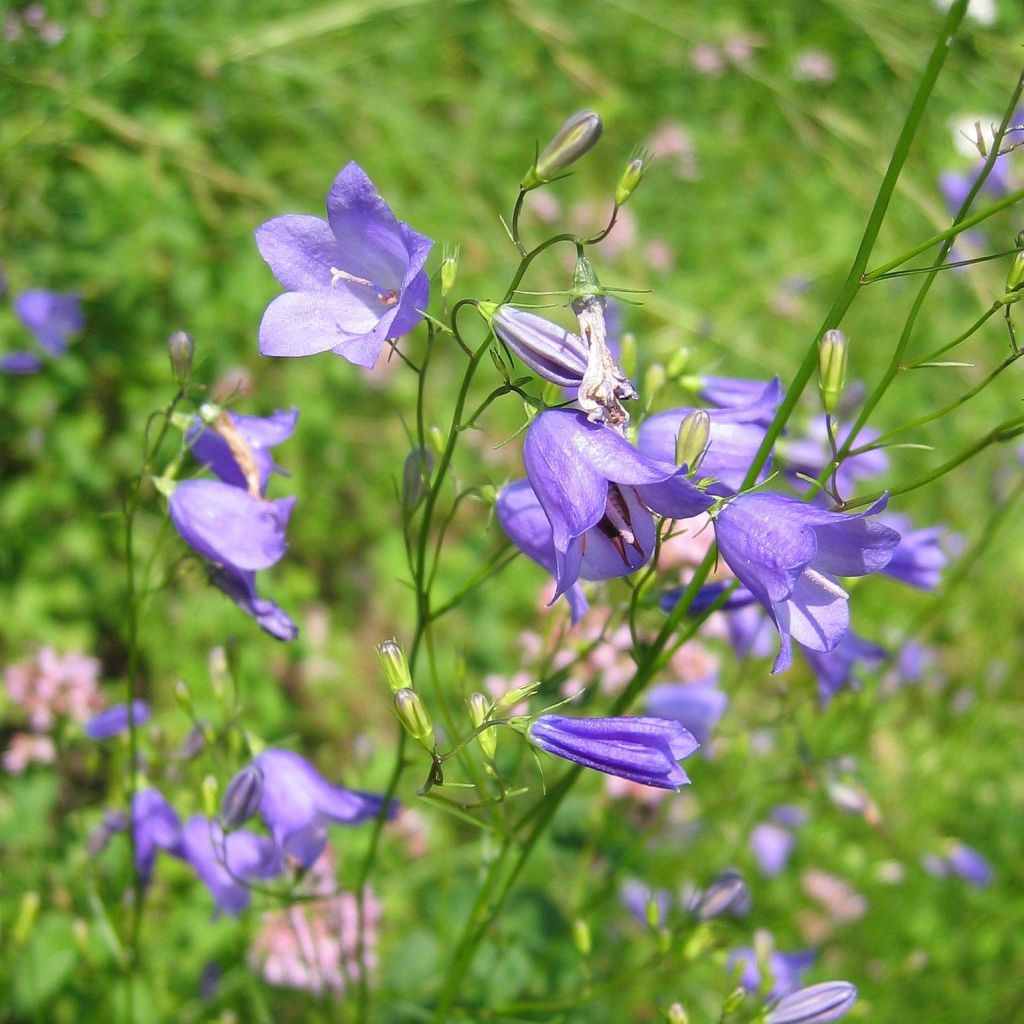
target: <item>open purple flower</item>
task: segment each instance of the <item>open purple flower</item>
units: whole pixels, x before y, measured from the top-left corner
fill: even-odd
[[[527,734],[531,742],[542,750],[598,771],[657,788],[676,790],[690,781],[677,762],[697,750],[698,742],[676,721],[647,717],[573,718],[555,715],[541,715],[530,725]]]
[[[27,291],[16,297],[13,304],[15,313],[23,323],[35,336],[44,350],[53,356],[61,356],[66,351],[68,338],[82,329],[84,322],[80,297],[76,294],[63,294],[40,289]]]
[[[814,962],[816,955],[812,950],[784,953],[773,950],[768,957],[768,968],[773,982],[769,998],[776,999],[795,991],[800,987],[803,975]],[[756,993],[761,987],[761,976],[755,951],[752,947],[743,947],[735,950],[729,955],[727,966],[730,971],[738,964],[742,967],[739,983],[747,992]]]
[[[585,556],[590,578],[609,578],[630,574],[646,564],[653,552],[656,534],[650,511],[684,520],[710,509],[713,500],[704,494],[673,463],[659,462],[641,453],[614,430],[588,421],[584,413],[567,410],[547,410],[535,418],[524,441],[524,459],[530,484],[551,526],[555,558],[556,597],[566,592],[581,574]]]
[[[142,700],[133,700],[130,706],[126,703],[119,703],[104,710],[84,724],[84,731],[87,737],[93,740],[105,740],[128,731],[130,724],[140,725],[149,720],[151,711],[148,704]]]
[[[645,708],[647,714],[654,717],[677,721],[702,745],[706,744],[712,731],[724,713],[728,703],[728,696],[719,689],[715,681],[692,683],[666,683],[652,687],[648,693]]]
[[[157,854],[160,850],[179,858],[184,856],[181,821],[172,806],[158,790],[149,787],[136,793],[132,806],[132,825],[134,833],[135,857],[138,870],[144,884],[150,880]]]
[[[750,846],[761,873],[767,877],[774,877],[785,869],[795,845],[795,838],[789,830],[774,822],[762,822],[753,829],[750,836]]]
[[[719,511],[715,519],[716,540],[722,557],[742,583],[770,615],[780,634],[780,650],[772,668],[773,674],[790,667],[792,656],[791,637],[813,651],[832,651],[849,629],[848,595],[837,582],[836,576],[861,576],[878,571],[888,563],[899,541],[898,533],[868,518],[885,507],[885,497],[860,514],[848,515],[824,509],[782,495],[767,493],[746,493],[732,500]]]
[[[247,883],[271,878],[281,873],[283,864],[274,843],[268,838],[246,830],[241,830],[225,833],[219,824],[201,815],[195,815],[186,823],[182,832],[182,848],[184,856],[214,897],[216,912],[235,916],[240,913],[249,905],[251,894]]]
[[[373,367],[386,340],[406,334],[421,320],[429,300],[429,281],[423,268],[433,242],[397,219],[364,172],[354,161],[341,170],[327,196],[327,220],[305,215],[287,215],[267,221],[255,231],[259,251],[286,292],[273,300],[265,312],[259,331],[260,353],[271,356],[303,356],[330,350],[359,366]]]
[[[888,514],[879,518],[880,522],[899,532],[901,540],[890,561],[882,573],[914,587],[925,590],[934,590],[941,582],[941,570],[946,566],[947,558],[940,544],[943,531],[939,526],[914,529],[906,518],[898,515]]]
[[[262,772],[263,781],[258,813],[272,833],[275,846],[281,853],[294,859],[304,868],[309,868],[321,854],[327,842],[327,829],[330,822],[352,825],[371,819],[380,814],[383,799],[379,795],[346,789],[325,780],[311,763],[295,753],[284,749],[267,748],[252,763]]]
[[[290,616],[271,599],[260,597],[256,591],[255,573],[235,570],[224,567],[212,567],[210,573],[210,582],[220,590],[247,614],[251,616],[264,631],[276,639],[286,642],[296,639],[299,631],[297,626]]]
[[[886,650],[849,631],[830,652],[820,652],[805,648],[803,652],[817,679],[821,704],[826,707],[836,693],[851,685],[854,670],[859,663],[868,668],[875,668],[884,662],[889,656]]]

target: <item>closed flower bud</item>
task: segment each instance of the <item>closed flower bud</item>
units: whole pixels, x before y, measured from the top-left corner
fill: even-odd
[[[190,378],[195,350],[195,345],[191,336],[182,330],[171,335],[168,341],[168,349],[173,376],[181,388],[185,388]]]
[[[572,934],[575,947],[582,957],[586,957],[590,955],[592,948],[592,937],[590,928],[587,922],[581,918],[576,918],[573,923],[572,928]]]
[[[405,688],[397,691],[394,696],[394,706],[397,717],[409,735],[428,750],[432,751],[434,747],[434,735],[432,722],[430,716],[418,695],[411,688]]]
[[[689,1024],[689,1018],[684,1008],[681,1003],[676,1002],[669,1006],[665,1012],[665,1018],[666,1024]]]
[[[236,774],[225,791],[222,803],[221,821],[226,829],[235,829],[254,816],[259,808],[263,790],[263,773],[257,765],[249,764]]]
[[[1024,251],[1018,251],[1015,256],[1008,274],[1006,285],[1006,292],[1011,293],[1020,290],[1024,285]]]
[[[183,680],[179,680],[174,683],[173,691],[174,697],[181,707],[187,714],[191,715],[193,708],[193,704],[191,694],[187,683]]]
[[[631,378],[637,371],[638,352],[636,335],[632,332],[627,332],[622,335],[620,342],[620,348],[619,365],[625,375]]]
[[[707,921],[727,914],[736,917],[744,916],[750,909],[750,895],[748,886],[742,876],[734,870],[727,870],[711,883],[701,896],[694,909],[695,916],[701,921]]]
[[[395,694],[404,689],[412,689],[412,680],[408,664],[403,651],[397,641],[392,638],[377,645],[376,649],[379,662],[382,668],[391,691]]]
[[[175,759],[186,761],[192,760],[201,753],[207,744],[206,728],[203,723],[196,723],[191,728],[174,754]]]
[[[855,1003],[857,996],[856,986],[844,981],[832,981],[814,985],[785,996],[775,1005],[765,1018],[765,1024],[828,1024],[846,1015]]]
[[[846,378],[848,354],[848,345],[846,337],[841,331],[833,329],[827,331],[822,338],[819,347],[819,383],[824,410],[828,415],[834,411],[842,394]]]
[[[696,470],[708,446],[710,438],[711,422],[709,414],[704,409],[695,409],[683,418],[678,431],[676,441],[676,464],[687,467],[691,472]]]
[[[649,162],[649,155],[644,151],[639,151],[630,161],[622,173],[616,187],[614,200],[616,206],[620,207],[626,203],[644,176]]]
[[[502,718],[507,714],[519,703],[532,697],[540,688],[540,682],[533,682],[507,691],[496,703],[493,713],[493,718]]]
[[[19,908],[18,914],[11,931],[11,943],[16,948],[22,946],[30,936],[36,920],[41,902],[39,893],[35,891],[29,891],[23,895]]]
[[[404,507],[409,510],[415,508],[423,495],[425,487],[429,480],[434,464],[433,456],[428,449],[416,446],[406,457],[403,470],[401,501]]]
[[[653,363],[648,368],[644,377],[643,392],[649,399],[653,399],[666,382],[667,377],[665,367],[659,363]]]
[[[578,336],[557,324],[535,314],[518,309],[512,305],[481,302],[477,308],[495,334],[511,352],[542,379],[564,387],[579,387],[587,368],[588,348]]]
[[[467,703],[471,720],[474,728],[479,728],[487,719],[487,714],[490,707],[490,702],[487,696],[482,693],[476,692],[469,695]],[[478,733],[476,738],[485,757],[489,760],[494,760],[497,736],[495,728],[487,728]]]
[[[203,810],[207,818],[214,818],[216,814],[218,783],[216,778],[211,775],[206,775],[202,781],[201,790]]]
[[[442,295],[446,297],[453,289],[457,274],[460,250],[458,245],[450,245],[446,243],[443,248],[440,276]]]
[[[535,188],[555,178],[596,144],[602,132],[602,121],[597,113],[586,109],[571,116],[562,126],[540,154],[521,182],[521,188],[525,191]]]

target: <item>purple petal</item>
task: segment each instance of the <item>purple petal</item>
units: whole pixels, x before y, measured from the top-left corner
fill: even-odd
[[[274,299],[266,309],[259,330],[259,348],[262,355],[281,357],[301,357],[343,347],[347,350],[337,352],[352,360],[346,351],[370,334],[379,339],[372,362],[367,363],[367,357],[364,353],[358,365],[373,365],[398,308],[386,309],[371,290],[339,282],[339,287],[330,291],[304,292],[286,292]]]
[[[128,731],[133,722],[137,727],[149,720],[151,712],[148,704],[142,700],[134,700],[129,711],[129,704],[122,703],[111,706],[89,720],[84,726],[85,735],[92,740],[105,740]]]
[[[420,271],[403,290],[397,313],[390,325],[387,334],[387,338],[398,338],[410,332],[422,320],[429,305],[430,285],[429,278],[425,271]]]
[[[35,336],[44,349],[54,356],[62,355],[66,349],[68,337],[82,329],[84,325],[84,318],[81,308],[80,295],[56,293],[43,290],[31,290],[16,297],[13,304],[15,313]]]
[[[37,373],[43,366],[42,360],[32,352],[21,350],[6,353],[0,357],[0,372],[21,375],[27,375]]]
[[[286,215],[269,220],[256,229],[255,238],[260,253],[281,285],[289,291],[301,292],[330,291],[332,283],[331,267],[339,265],[340,256],[337,241],[328,223],[321,218],[307,215]]]
[[[795,844],[795,839],[788,830],[774,823],[764,822],[753,828],[750,839],[750,844],[759,868],[766,877],[774,877],[785,869]]]
[[[645,707],[647,714],[655,717],[677,721],[702,745],[706,744],[713,729],[724,713],[728,704],[728,697],[712,682],[700,683],[667,683],[652,687],[648,694]]]

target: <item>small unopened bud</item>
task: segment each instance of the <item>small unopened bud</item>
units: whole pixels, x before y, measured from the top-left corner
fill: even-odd
[[[205,815],[209,818],[215,818],[217,809],[217,801],[218,783],[216,778],[211,775],[206,775],[202,781],[201,790],[203,808]]]
[[[459,245],[446,243],[443,247],[440,274],[442,296],[447,296],[453,289],[457,274],[460,251]]]
[[[670,379],[675,380],[683,377],[691,361],[692,351],[683,345],[674,351],[667,364],[667,374]],[[679,380],[684,387],[688,387],[687,380]],[[697,390],[697,387],[690,387],[689,390]],[[690,378],[691,382],[699,378]]]
[[[746,989],[739,987],[729,993],[723,1003],[722,1017],[723,1019],[738,1010],[746,998]]]
[[[665,367],[659,363],[653,363],[648,368],[645,374],[644,379],[643,392],[649,399],[653,399],[666,382],[667,377]]]
[[[226,788],[221,807],[221,821],[225,828],[230,829],[237,828],[256,814],[259,808],[263,792],[263,773],[257,765],[249,764],[236,774]]]
[[[750,895],[748,887],[742,876],[734,870],[727,870],[711,883],[701,896],[694,910],[695,915],[699,921],[707,921],[727,914],[736,917],[744,916],[750,910]]]
[[[620,207],[625,204],[641,181],[646,172],[649,161],[649,155],[644,151],[640,151],[629,162],[623,172],[616,187],[614,200],[616,206]]]
[[[20,903],[18,914],[11,932],[11,941],[14,947],[21,947],[28,939],[36,921],[41,901],[39,893],[35,891],[29,891],[24,894]]]
[[[184,680],[179,680],[174,683],[173,691],[174,697],[181,707],[187,714],[191,715],[193,708],[193,704],[190,690],[187,684]]]
[[[479,728],[487,719],[487,714],[491,703],[487,696],[482,693],[474,692],[467,699],[469,714],[474,728]],[[493,761],[496,751],[497,734],[495,728],[487,728],[479,732],[476,738],[486,759]]]
[[[168,341],[168,349],[173,376],[181,388],[185,388],[190,378],[195,350],[194,341],[190,335],[182,330],[171,335]]]
[[[405,655],[397,641],[393,638],[384,641],[377,645],[376,650],[379,662],[383,670],[390,689],[395,694],[404,689],[411,689],[413,684],[409,667]]]
[[[442,458],[446,447],[447,441],[446,435],[440,427],[435,424],[428,429],[428,442],[431,448],[437,457]]]
[[[525,191],[535,188],[555,178],[596,144],[602,132],[602,121],[597,113],[586,109],[571,116],[562,126],[540,154],[521,182],[521,188]]]
[[[211,402],[206,402],[201,404],[198,410],[198,414],[205,425],[212,426],[217,423],[223,413],[221,406]]]
[[[681,1003],[676,1002],[670,1005],[665,1012],[665,1018],[666,1024],[689,1024],[689,1018],[684,1008]]]
[[[693,409],[681,422],[676,440],[676,463],[692,472],[696,470],[709,444],[711,423],[709,414],[704,409]]]
[[[575,334],[563,327],[538,315],[510,306],[481,302],[477,308],[495,334],[516,357],[543,379],[563,387],[579,387],[587,370],[588,346]]]
[[[622,336],[620,342],[620,348],[619,365],[625,375],[631,377],[636,374],[638,358],[637,338],[633,332],[625,332]]]
[[[1008,274],[1006,285],[1006,292],[1014,292],[1020,290],[1024,285],[1024,251],[1018,251],[1015,256]]]
[[[401,501],[404,507],[410,510],[416,507],[423,494],[433,468],[434,460],[429,449],[417,446],[406,457],[403,469]]]
[[[856,1002],[857,990],[855,986],[845,981],[831,981],[817,984],[784,996],[765,1017],[765,1024],[827,1024],[846,1015]]]
[[[541,683],[538,681],[508,690],[495,704],[492,717],[501,718],[508,714],[517,704],[530,698],[539,690]]]
[[[432,721],[420,697],[409,687],[397,691],[394,696],[394,709],[399,720],[409,735],[429,751],[433,751],[435,743]]]
[[[861,790],[845,783],[836,781],[828,783],[828,794],[833,804],[840,810],[849,815],[858,816],[865,814],[870,802],[866,794]]]
[[[824,409],[827,414],[831,414],[837,406],[845,385],[848,355],[848,343],[845,335],[838,329],[827,330],[822,338],[819,347],[819,383]]]
[[[72,927],[72,934],[73,940],[79,955],[85,958],[90,958],[93,953],[93,945],[90,940],[89,927],[88,922],[81,917],[77,917],[73,920]]]
[[[575,947],[582,957],[586,957],[590,955],[592,948],[592,937],[590,928],[587,922],[581,918],[577,918],[573,921],[572,928],[572,934]]]
[[[173,755],[177,760],[186,761],[192,760],[202,752],[207,744],[207,731],[209,727],[207,723],[200,722],[193,725]]]

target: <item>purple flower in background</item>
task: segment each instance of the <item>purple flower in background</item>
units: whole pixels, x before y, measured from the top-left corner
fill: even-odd
[[[66,351],[68,338],[82,329],[84,322],[80,296],[76,294],[64,294],[40,290],[30,290],[16,297],[13,304],[15,313],[23,323],[35,336],[44,350],[53,356],[60,356]]]
[[[947,558],[940,545],[943,529],[937,526],[913,529],[906,517],[887,513],[878,520],[898,532],[901,539],[889,564],[880,572],[916,588],[933,591],[941,582],[941,570],[946,566]]]
[[[144,700],[134,700],[129,711],[129,704],[122,703],[109,707],[85,723],[84,730],[87,737],[93,740],[106,740],[129,730],[130,724],[141,725],[150,719],[150,706]]]
[[[250,890],[246,883],[271,878],[281,873],[283,865],[273,842],[268,838],[243,829],[225,834],[219,823],[197,814],[186,823],[182,832],[182,850],[184,857],[213,895],[217,912],[235,916],[245,910],[250,901]]]
[[[699,379],[699,395],[702,400],[721,409],[743,410],[745,414],[744,422],[757,423],[766,428],[771,423],[782,397],[782,388],[778,376],[769,381],[713,376],[705,376]]]
[[[3,354],[0,358],[0,372],[21,375],[33,374],[39,371],[43,365],[42,361],[38,356],[31,352],[23,350],[17,350]]]
[[[303,356],[330,350],[358,366],[373,367],[386,340],[407,334],[422,318],[429,300],[429,280],[423,268],[433,242],[397,219],[362,169],[352,161],[339,173],[327,196],[327,220],[305,215],[287,215],[267,221],[255,231],[260,253],[286,292],[274,299],[265,311],[259,333],[260,354],[272,356]]]
[[[252,496],[245,490],[220,481],[190,480],[178,484],[170,498],[170,517],[176,529],[189,546],[209,561],[237,572],[253,571],[269,567],[282,557],[286,549],[285,530],[296,499],[291,497],[269,501]]]
[[[497,518],[509,539],[526,555],[554,576],[556,569],[556,561],[551,526],[528,480],[520,480],[507,485],[498,493],[495,506]],[[581,584],[577,580],[566,590],[564,595],[570,607],[573,625],[587,612],[589,605]],[[585,578],[592,578],[589,565],[584,556],[579,573]]]
[[[224,413],[229,429],[241,438],[247,449],[246,458],[251,457],[258,480],[260,494],[264,494],[271,471],[281,471],[275,464],[269,449],[287,440],[293,433],[298,414],[297,407],[287,411],[279,410],[267,417],[236,415],[229,412]],[[249,483],[226,438],[213,427],[204,425],[198,418],[187,434],[187,440],[196,459],[212,471],[222,482],[247,490]]]
[[[851,685],[853,671],[859,663],[871,669],[877,667],[889,657],[887,651],[849,631],[831,651],[821,653],[807,648],[803,652],[817,679],[822,705],[826,707],[836,693]]]
[[[925,646],[912,639],[906,642],[896,658],[897,680],[898,685],[905,685],[919,682],[926,671],[932,668],[936,658],[936,653],[934,649]]]
[[[649,510],[683,520],[707,510],[713,503],[674,464],[656,461],[641,453],[612,429],[588,421],[584,413],[565,410],[547,410],[533,420],[524,442],[524,459],[529,481],[551,526],[555,557],[556,597],[566,592],[581,575],[583,559],[587,560],[590,579],[628,575],[644,565],[652,555],[656,532]]]
[[[803,975],[814,962],[816,955],[812,950],[789,953],[772,951],[768,958],[768,965],[773,983],[769,998],[776,999],[796,990],[800,987]],[[742,969],[739,983],[747,992],[756,993],[760,988],[762,981],[755,951],[750,947],[743,947],[733,951],[728,958],[727,967],[731,972],[738,963]]]
[[[726,915],[741,918],[749,913],[752,901],[748,885],[742,875],[734,869],[726,869],[702,892],[696,898],[692,905],[693,913],[699,921],[707,921]]]
[[[833,651],[849,628],[848,594],[838,584],[836,576],[862,576],[879,570],[887,564],[900,539],[898,533],[867,518],[885,507],[885,497],[861,514],[849,515],[827,510],[778,494],[748,493],[731,500],[715,517],[716,538],[722,558],[772,618],[780,634],[780,650],[772,668],[773,674],[788,669],[792,660],[791,637],[811,650]]]
[[[255,584],[255,573],[235,570],[224,567],[212,567],[210,573],[210,582],[220,590],[247,614],[251,616],[264,631],[276,639],[286,642],[296,639],[299,631],[297,626],[290,616],[273,601],[258,595]]]
[[[857,988],[846,981],[831,981],[817,984],[784,996],[771,1008],[764,1020],[765,1024],[828,1024],[845,1016],[857,1000]]]
[[[698,743],[678,722],[649,717],[575,718],[543,714],[531,724],[527,733],[529,739],[542,750],[598,771],[657,788],[676,790],[690,780],[677,762],[697,750]]]
[[[132,823],[134,838],[136,865],[144,884],[150,880],[158,851],[162,850],[173,856],[180,858],[184,856],[181,822],[173,807],[157,789],[149,788],[136,793],[132,806]]]
[[[750,838],[750,846],[761,873],[767,877],[774,877],[783,871],[787,865],[795,845],[795,838],[789,830],[774,822],[762,822],[753,829]]]
[[[993,871],[989,862],[975,849],[959,841],[954,841],[951,845],[945,860],[949,870],[975,887],[986,887],[991,883],[993,876]]]
[[[651,924],[648,914],[648,908],[653,904],[655,911],[654,927],[660,927],[667,919],[672,903],[671,893],[665,889],[655,889],[636,879],[627,879],[621,884],[620,897],[625,908],[641,923],[647,925]]]
[[[252,763],[264,774],[259,812],[272,834],[275,846],[281,853],[294,859],[304,868],[309,868],[321,854],[327,843],[327,829],[330,822],[353,825],[378,816],[383,805],[380,795],[350,790],[327,782],[311,763],[295,753],[284,749],[267,748]],[[398,807],[393,804],[390,814]]]
[[[787,439],[782,454],[789,473],[799,487],[807,487],[806,483],[795,476],[799,473],[817,480],[831,459],[825,416],[820,416],[812,420],[804,437]],[[859,481],[881,475],[887,471],[889,464],[887,455],[882,450],[873,450],[847,457],[842,463],[836,475],[836,485],[840,494],[848,495],[854,492]],[[870,443],[879,437],[878,432],[866,427],[858,433],[857,446]],[[841,447],[849,434],[849,427],[845,426],[836,431],[836,442]]]
[[[718,688],[716,681],[692,683],[667,683],[652,687],[648,693],[645,708],[646,714],[653,717],[677,721],[691,734],[700,745],[706,745],[712,731],[724,713],[728,704],[728,696]]]

